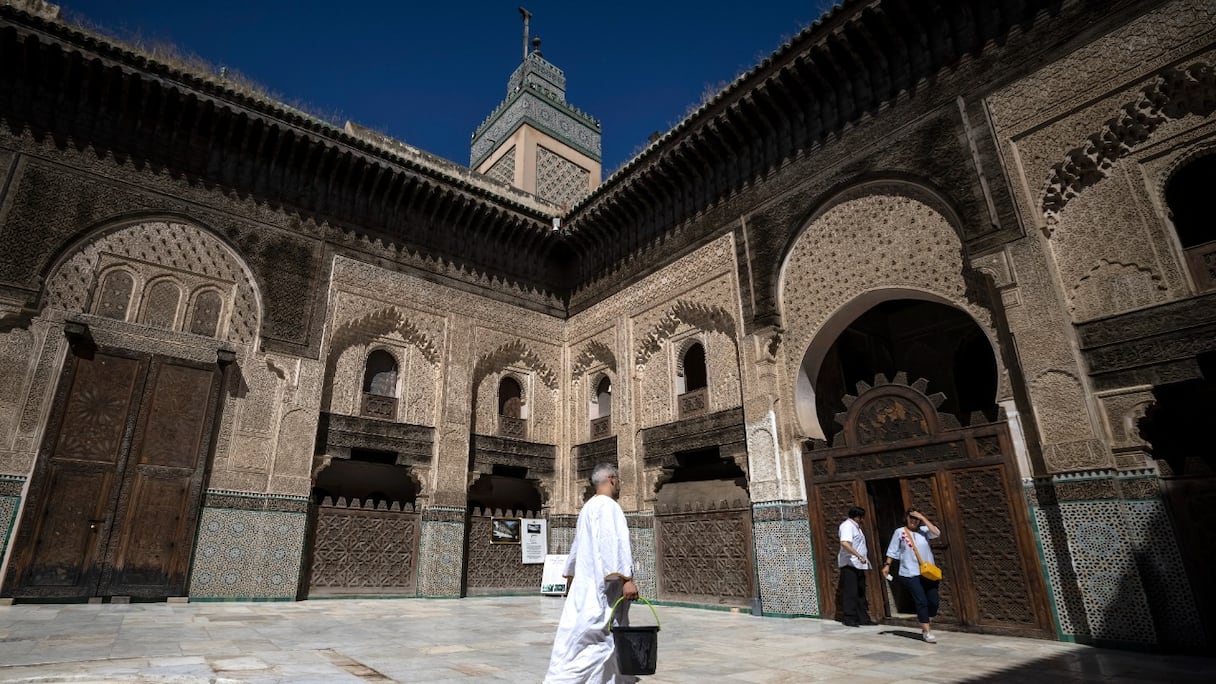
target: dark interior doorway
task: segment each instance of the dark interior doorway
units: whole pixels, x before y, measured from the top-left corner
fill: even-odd
[[[895,478],[872,480],[865,483],[871,511],[872,525],[876,531],[873,535],[873,551],[870,555],[876,569],[880,571],[885,558],[888,545],[895,530],[905,523],[905,511],[900,479]],[[900,582],[887,582],[884,577],[884,599],[887,605],[887,616],[906,618],[915,617],[915,606],[912,598]],[[898,560],[891,565],[891,575],[897,578],[899,569]]]
[[[879,372],[891,377],[904,370],[911,382],[922,377],[929,381],[929,393],[942,392],[946,398],[938,411],[956,415],[964,426],[970,424],[972,412],[982,413],[985,423],[996,419],[997,364],[990,342],[978,325],[966,314],[950,306],[921,300],[902,299],[882,302],[855,319],[840,335],[827,352],[815,384],[816,411],[827,440],[831,445],[840,428],[834,417],[845,410],[844,395],[856,395],[858,382],[872,383]]]
[[[357,499],[363,502],[370,500],[374,505],[400,503],[402,507],[415,505],[419,490],[418,485],[410,475],[408,467],[396,464],[398,456],[395,452],[354,448],[349,459],[336,459],[318,474],[313,491],[314,502],[321,503],[327,496],[336,502],[340,496],[348,500]]]
[[[526,478],[527,468],[515,466],[497,465],[492,466],[492,473],[481,475],[468,491],[468,507],[486,510],[521,511],[540,512],[543,507],[543,497],[534,483]]]

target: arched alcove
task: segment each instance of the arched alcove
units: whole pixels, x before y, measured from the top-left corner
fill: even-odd
[[[834,417],[845,409],[844,396],[857,394],[857,382],[871,383],[879,372],[891,378],[899,371],[928,380],[933,391],[947,396],[940,411],[957,415],[965,425],[977,410],[989,420],[997,418],[998,363],[989,336],[969,314],[932,294],[902,289],[874,290],[851,301],[828,320],[805,352],[796,386],[796,410],[800,426],[808,436],[828,440],[839,430]]]
[[[510,418],[522,418],[522,389],[520,383],[508,375],[500,380],[498,394],[498,415]]]
[[[690,392],[707,387],[708,383],[705,347],[699,343],[690,344],[681,357],[680,369],[683,380],[683,393]]]
[[[1183,250],[1197,290],[1202,291],[1216,288],[1216,224],[1212,220],[1210,198],[1211,189],[1216,187],[1216,154],[1208,154],[1185,163],[1170,179],[1165,188],[1165,199],[1180,245]]]
[[[479,475],[468,491],[468,507],[486,510],[523,511],[540,511],[543,507],[543,495],[532,480],[527,479],[527,469],[522,467],[494,464],[491,473]]]
[[[398,397],[397,381],[398,377],[398,365],[396,360],[388,351],[381,349],[376,349],[369,354],[365,363],[363,382],[363,391],[372,394],[383,397]]]

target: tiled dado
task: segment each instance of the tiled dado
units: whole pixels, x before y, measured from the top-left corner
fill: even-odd
[[[767,615],[792,616],[816,616],[820,613],[813,551],[806,502],[767,502],[753,504],[753,540],[762,611]]]
[[[1101,471],[1057,476],[1028,482],[1026,488],[1061,638],[1087,642],[1151,646],[1196,646],[1202,644],[1203,632],[1175,538],[1154,475],[1147,473],[1120,473]]]
[[[0,558],[3,558],[5,552],[11,542],[16,523],[16,514],[20,507],[21,495],[25,482],[25,478],[18,476],[0,475]]]
[[[635,582],[641,595],[650,598],[657,597],[657,575],[656,548],[654,528],[654,518],[652,512],[634,512],[625,514],[629,530]]]
[[[462,590],[462,574],[465,558],[466,512],[464,508],[433,506],[423,510],[421,526],[418,579],[418,595],[426,597],[460,597]]]
[[[567,554],[572,543],[577,520],[577,516],[565,514],[556,514],[548,516],[548,552],[552,554]]]
[[[295,497],[271,497],[221,492],[209,492],[201,514],[190,584],[190,600],[292,600],[296,598],[303,555],[308,501]]]

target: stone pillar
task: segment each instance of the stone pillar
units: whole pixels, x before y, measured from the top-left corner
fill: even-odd
[[[652,509],[654,493],[649,491],[637,429],[638,422],[634,414],[634,395],[638,386],[632,352],[633,342],[632,326],[628,314],[622,314],[617,319],[615,353],[618,365],[617,380],[621,386],[619,392],[615,386],[613,390],[613,430],[617,437],[617,462],[623,485],[619,503],[625,511],[644,511]],[[581,491],[582,486],[579,482],[575,492]]]
[[[766,613],[785,615],[818,615],[819,607],[814,568],[814,557],[807,513],[806,492],[801,473],[801,448],[788,425],[782,425],[778,410],[781,331],[774,326],[761,328],[744,338],[740,346],[741,377],[748,458],[749,489],[753,508],[753,540],[759,602],[755,607]]]
[[[472,420],[473,324],[469,319],[453,314],[448,317],[448,328],[441,383],[440,412],[428,492],[429,503],[422,514],[419,556],[418,595],[434,597],[458,597],[461,593],[461,583],[465,561],[465,549],[468,466]]]
[[[1045,467],[1049,472],[1067,472],[1113,467],[1114,461],[1097,419],[1087,372],[1063,298],[1061,285],[1050,258],[1045,237],[1036,231],[1009,246],[1007,253],[1017,276],[1012,286],[1003,290],[1001,299],[1025,377],[1028,393],[1034,409],[1034,421]]]

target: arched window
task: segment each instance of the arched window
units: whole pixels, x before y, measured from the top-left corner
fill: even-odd
[[[147,291],[143,298],[142,311],[140,317],[140,322],[152,326],[167,329],[173,329],[176,321],[177,313],[181,298],[181,289],[173,282],[166,280],[162,280],[153,284]]]
[[[607,437],[611,434],[612,388],[610,378],[603,376],[596,385],[589,410],[590,426],[590,439],[595,440]]]
[[[498,399],[499,415],[514,418],[521,418],[522,400],[522,389],[520,385],[514,378],[505,377],[500,381]]]
[[[126,320],[134,284],[134,279],[131,274],[125,271],[115,270],[106,275],[102,283],[96,311],[98,315],[124,321]]]
[[[606,376],[599,381],[596,390],[598,409],[598,417],[605,417],[610,415],[612,409],[611,380]]]
[[[189,332],[213,337],[217,335],[222,305],[222,297],[217,291],[208,290],[199,294],[195,299],[189,327]]]
[[[388,397],[397,397],[397,381],[398,365],[394,357],[388,352],[378,348],[369,354],[366,363],[363,384],[363,391],[379,396]]]
[[[1209,154],[1189,163],[1175,174],[1166,187],[1166,202],[1189,268],[1199,291],[1216,289],[1216,223],[1213,219],[1210,207],[1211,188],[1216,187],[1216,154]]]
[[[522,388],[517,380],[508,376],[501,379],[498,390],[498,431],[500,435],[518,439],[526,439],[527,433],[526,415],[524,409]]]
[[[382,349],[372,351],[367,357],[363,379],[362,415],[391,421],[396,418],[397,404],[397,389],[398,365],[396,359],[388,352]]]
[[[684,352],[681,364],[682,378],[682,387],[677,382],[677,390],[682,389],[679,399],[679,417],[683,418],[706,414],[708,410],[706,354],[703,345],[699,343],[692,343]]]

